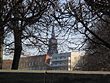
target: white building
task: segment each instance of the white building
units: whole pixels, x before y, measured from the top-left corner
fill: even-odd
[[[52,58],[50,62],[51,62],[52,71],[53,70],[69,70],[69,71],[73,70],[73,68],[77,63],[80,58],[81,53],[79,51],[77,52],[76,50],[75,52],[61,53],[60,54],[56,53],[52,55]]]

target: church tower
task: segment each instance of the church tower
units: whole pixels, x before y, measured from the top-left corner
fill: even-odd
[[[51,57],[53,55],[51,54],[58,53],[57,46],[57,40],[55,36],[54,27],[52,27],[52,32],[50,40],[49,38],[49,43],[48,48],[49,46],[48,53]]]

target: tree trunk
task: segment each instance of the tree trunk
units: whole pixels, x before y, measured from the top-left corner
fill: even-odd
[[[0,69],[2,69],[3,56],[3,38],[4,30],[2,29],[0,29]]]
[[[14,39],[15,43],[14,56],[12,65],[12,69],[17,70],[18,69],[20,57],[22,49],[22,44],[21,40],[22,30],[19,30],[19,28],[16,28],[12,31],[14,31]]]

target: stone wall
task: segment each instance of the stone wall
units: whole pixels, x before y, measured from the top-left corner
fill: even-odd
[[[75,72],[59,71],[0,71],[0,83],[110,83],[110,73],[108,72],[84,72],[86,71],[82,72],[83,71]]]

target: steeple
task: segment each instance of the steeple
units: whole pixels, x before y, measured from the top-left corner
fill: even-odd
[[[52,31],[51,38],[55,38],[54,26],[53,28],[52,26]]]
[[[52,29],[51,38],[49,40],[48,49],[48,53],[51,57],[53,55],[51,54],[58,53],[57,46],[57,40],[55,36],[55,31],[53,26]]]

